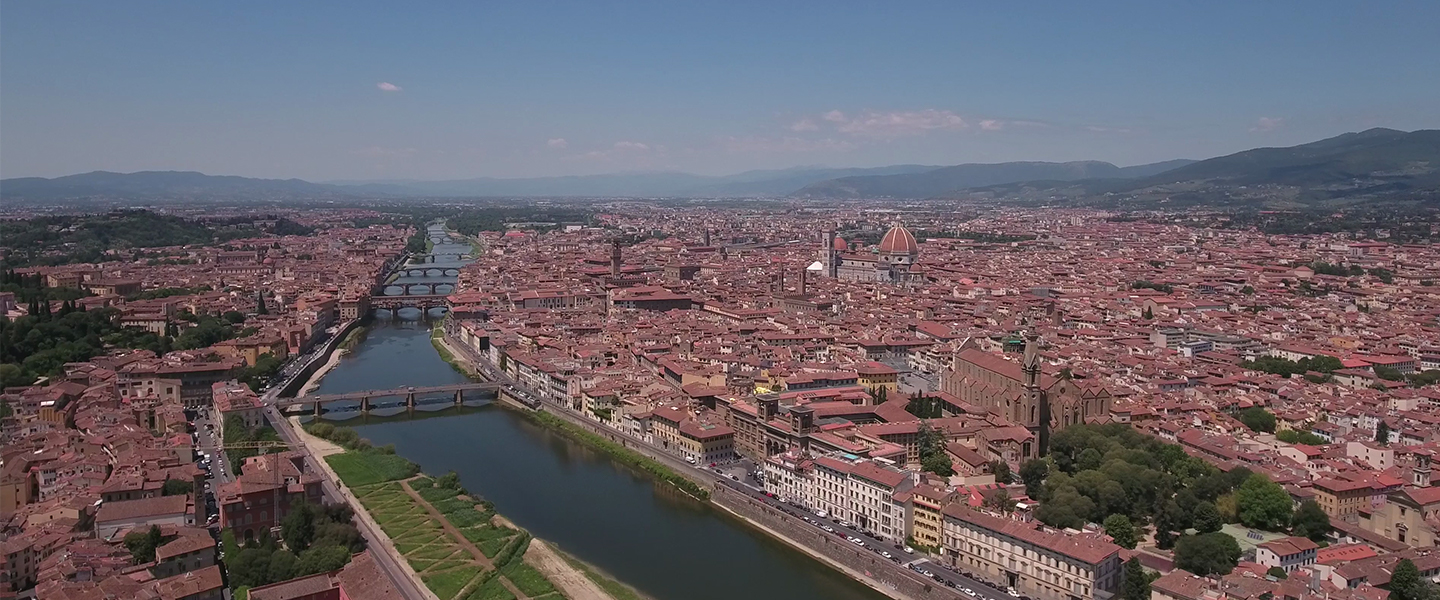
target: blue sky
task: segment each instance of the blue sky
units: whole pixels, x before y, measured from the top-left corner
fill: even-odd
[[[53,176],[93,170],[196,170],[208,173],[318,180],[537,176],[653,170],[722,174],[760,168],[1097,159],[1128,165],[1178,158],[1203,158],[1259,146],[1289,145],[1376,126],[1410,130],[1440,127],[1440,2],[866,2],[668,2],[376,3],[66,2],[7,0],[0,11],[0,177]]]

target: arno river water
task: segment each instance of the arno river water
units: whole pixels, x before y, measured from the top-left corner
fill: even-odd
[[[458,413],[452,409],[417,418],[395,417],[348,422],[376,445],[395,444],[398,453],[420,464],[428,474],[457,471],[465,488],[494,502],[499,512],[519,525],[657,600],[878,600],[886,597],[754,530],[714,508],[681,495],[589,449],[530,423],[511,409],[492,406]],[[463,382],[465,378],[440,359],[430,343],[427,323],[403,319],[377,319],[366,340],[323,379],[318,394]]]

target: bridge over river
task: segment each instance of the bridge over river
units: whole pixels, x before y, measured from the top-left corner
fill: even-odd
[[[362,415],[379,408],[405,408],[413,411],[417,406],[451,403],[458,407],[465,401],[467,392],[496,392],[508,384],[497,382],[476,382],[434,386],[418,386],[381,390],[366,390],[336,394],[313,395],[290,398],[278,398],[272,404],[281,411],[299,407],[312,407],[316,416],[324,415],[328,404],[331,412],[358,410]],[[341,402],[358,404],[339,407],[332,406]]]

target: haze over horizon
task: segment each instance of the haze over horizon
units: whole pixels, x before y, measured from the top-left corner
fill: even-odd
[[[701,7],[660,4],[452,7],[325,3],[248,5],[11,3],[0,20],[0,126],[0,177],[57,176],[92,171],[176,170],[308,181],[528,177],[646,171],[680,171],[708,175],[812,165],[841,167],[982,162],[1101,160],[1124,166],[1182,158],[1206,158],[1261,146],[1287,146],[1378,126],[1406,130],[1440,127],[1440,78],[1430,77],[1440,45],[1429,24],[1440,22],[1440,4],[1418,2],[1363,6],[1335,3],[1210,4],[1192,7],[1117,4],[978,7],[941,3],[874,6],[733,3]]]

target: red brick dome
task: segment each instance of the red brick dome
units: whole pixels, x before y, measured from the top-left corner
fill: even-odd
[[[843,238],[835,237],[832,248],[837,251],[848,251],[848,244]]]
[[[902,226],[896,225],[885,234],[879,246],[879,252],[887,254],[918,254],[919,250],[918,245],[913,235]]]

